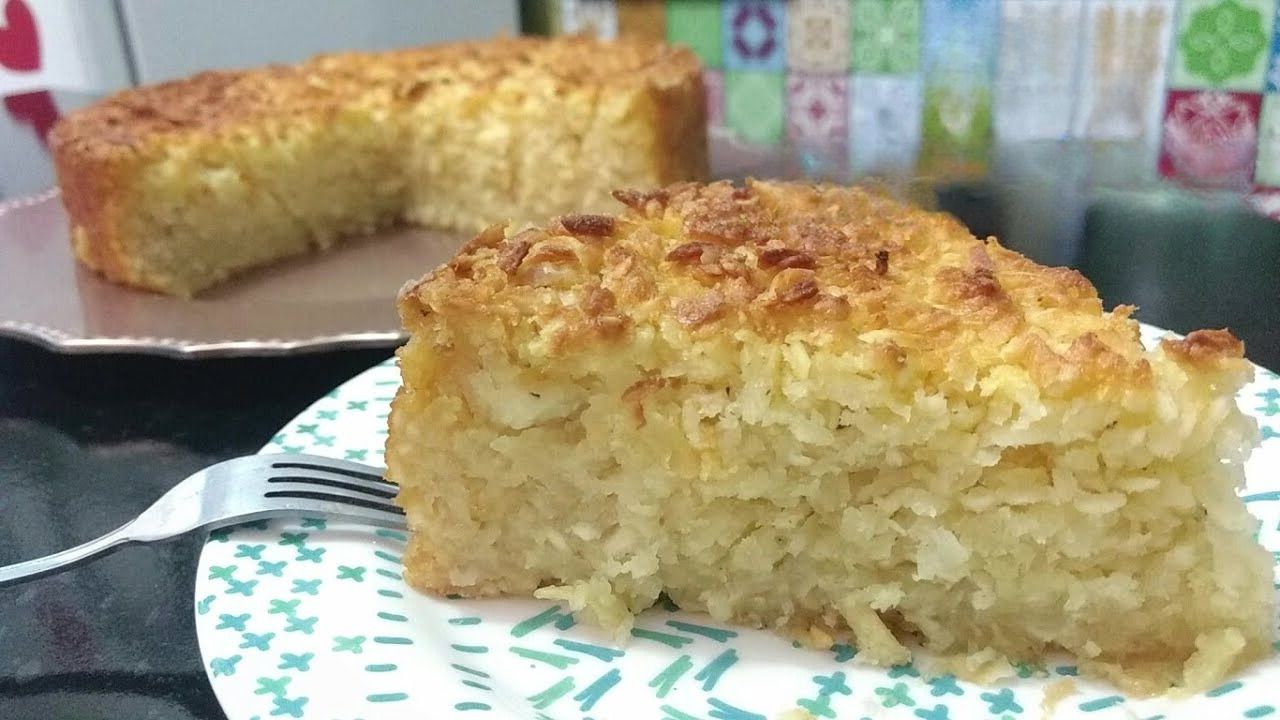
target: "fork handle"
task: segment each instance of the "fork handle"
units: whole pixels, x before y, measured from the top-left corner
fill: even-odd
[[[26,581],[54,574],[73,567],[79,566],[132,542],[138,542],[129,533],[130,523],[95,539],[74,547],[46,556],[6,566],[0,567],[0,589]]]

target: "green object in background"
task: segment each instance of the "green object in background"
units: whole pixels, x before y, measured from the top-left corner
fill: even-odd
[[[546,0],[520,0],[519,8],[520,33],[527,35],[541,35],[545,36],[555,34],[559,25],[559,4],[550,2]]]
[[[532,35],[553,35],[558,28],[559,22],[558,14],[559,3],[546,0],[520,0],[518,7],[521,34]]]
[[[759,144],[777,144],[783,136],[785,110],[785,88],[783,73],[739,71],[729,71],[724,74],[725,120],[727,125],[746,141]]]
[[[721,29],[721,4],[715,0],[667,0],[665,4],[667,43],[687,46],[697,55],[705,67],[715,69],[723,66],[723,51]]]
[[[854,71],[868,73],[904,74],[916,71],[919,66],[922,12],[920,0],[854,0],[851,15],[851,63]]]
[[[923,138],[919,164],[925,173],[969,177],[986,174],[992,143],[992,101],[990,89],[981,86],[968,88],[949,84],[930,87],[925,90],[922,124]]]

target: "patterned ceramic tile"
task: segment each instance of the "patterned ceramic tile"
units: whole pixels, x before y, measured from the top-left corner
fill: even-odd
[[[806,176],[840,177],[846,168],[848,152],[846,144],[848,136],[848,77],[841,75],[824,75],[793,73],[787,78],[787,119],[788,137],[792,145],[792,153],[797,157]]]
[[[994,75],[999,40],[1000,6],[998,0],[924,0],[922,19],[922,63],[928,85],[930,76],[964,77],[978,79],[983,83],[990,82]]]
[[[721,4],[725,69],[745,71],[783,71],[786,65],[787,23],[787,4],[779,0],[727,0]]]
[[[723,127],[725,123],[725,111],[724,74],[713,70],[703,70],[703,80],[706,99],[708,127]]]
[[[848,71],[850,60],[849,48],[850,40],[848,29],[850,21],[849,0],[793,0],[788,8],[789,45],[789,67],[795,70],[819,73],[842,73]]]
[[[598,37],[609,39],[617,37],[618,31],[618,20],[616,6],[614,0],[561,0],[561,27],[566,32],[585,32],[594,34]]]
[[[666,36],[669,43],[687,46],[695,52],[706,68],[720,68],[724,66],[721,24],[721,9],[718,3],[712,0],[666,0]]]
[[[885,76],[853,75],[850,83],[849,144],[851,168],[858,174],[906,174],[914,168],[920,143],[922,104],[922,90],[919,76]]]
[[[1255,182],[1260,185],[1280,188],[1280,94],[1269,94],[1264,97],[1260,117],[1260,125],[1258,138],[1258,153],[1256,163]]]
[[[1032,3],[1021,0],[1003,0],[1000,54],[998,68],[996,104],[996,135],[1001,142],[1065,138],[1068,134],[1077,94],[1077,76],[1081,39],[1083,0],[1042,0]]]
[[[1168,92],[1163,127],[1163,141],[1159,164],[1160,174],[1194,184],[1219,187],[1247,187],[1252,178],[1258,141],[1258,124],[1261,98],[1259,94],[1216,91],[1179,90]]]
[[[1153,147],[1158,143],[1163,97],[1163,88],[1175,10],[1175,0],[1093,0],[1088,3],[1084,27],[1082,70],[1079,79],[1078,101],[1073,120],[1073,135],[1100,140],[1130,140],[1147,138]]]
[[[1276,0],[1182,0],[1179,5],[1171,83],[1175,88],[1217,88],[1257,92],[1263,87],[1273,29]]]
[[[1277,7],[1272,25],[1272,37],[1269,52],[1269,61],[1265,85],[1267,92],[1280,92],[1280,7]]]
[[[921,0],[853,0],[851,24],[851,65],[856,73],[902,74],[914,72],[919,68],[922,13]]]
[[[793,73],[787,79],[787,112],[789,136],[793,139],[811,141],[838,141],[843,143],[847,136],[847,80],[846,76]]]
[[[733,130],[743,139],[753,143],[775,144],[782,138],[785,114],[784,77],[783,73],[728,71],[724,76],[725,125]]]

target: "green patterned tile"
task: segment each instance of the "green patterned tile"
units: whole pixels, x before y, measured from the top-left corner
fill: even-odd
[[[721,28],[721,11],[718,2],[711,0],[666,0],[666,31],[668,43],[689,46],[707,68],[719,68],[723,66],[723,52]]]
[[[772,145],[778,143],[782,139],[785,122],[785,87],[783,74],[770,72],[729,71],[724,74],[725,124],[747,142]]]
[[[920,0],[854,0],[851,15],[851,66],[855,73],[882,74],[907,74],[917,71],[920,61],[922,10]]]
[[[1277,0],[1182,0],[1178,9],[1178,20],[1173,43],[1173,64],[1170,86],[1179,89],[1214,88],[1256,92],[1262,92]]]

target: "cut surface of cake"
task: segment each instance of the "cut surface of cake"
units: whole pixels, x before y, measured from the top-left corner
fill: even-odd
[[[513,594],[565,600],[582,617],[620,634],[664,592],[682,609],[705,612],[716,620],[787,631],[820,645],[848,636],[865,662],[904,663],[916,643],[947,669],[970,677],[1065,650],[1088,672],[1134,692],[1206,688],[1271,648],[1272,560],[1253,538],[1256,523],[1235,492],[1258,431],[1233,398],[1252,373],[1241,343],[1226,331],[1205,329],[1145,351],[1129,307],[1105,313],[1093,287],[1073,270],[1040,266],[994,241],[976,239],[954,219],[855,189],[797,184],[678,184],[656,192],[619,192],[621,215],[567,215],[537,229],[487,228],[446,265],[403,289],[398,306],[410,339],[399,355],[403,384],[393,404],[385,459],[412,529],[406,580],[423,591],[476,597]]]
[[[603,41],[569,35],[557,38],[511,38],[389,52],[328,55],[298,65],[202,74],[183,80],[125,91],[66,117],[51,133],[51,145],[77,257],[115,281],[178,295],[192,295],[240,271],[403,221],[471,232],[499,219],[519,223],[565,212],[612,207],[608,191],[623,184],[660,184],[702,178],[708,173],[704,99],[699,65],[692,52],[636,40]]]

